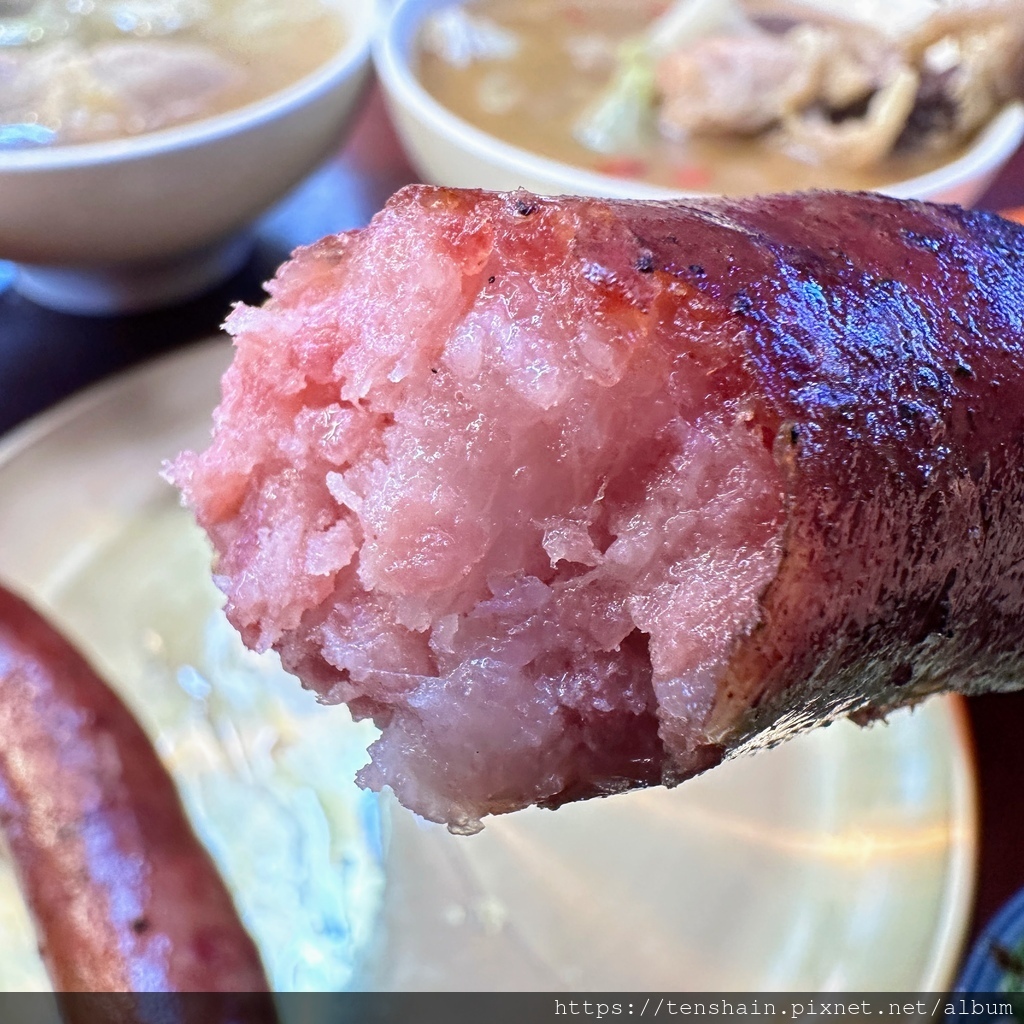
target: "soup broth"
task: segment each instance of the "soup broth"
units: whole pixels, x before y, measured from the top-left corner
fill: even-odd
[[[956,151],[894,154],[872,168],[856,169],[834,164],[808,164],[791,157],[758,138],[693,136],[677,141],[664,138],[652,123],[640,149],[626,156],[606,156],[592,151],[575,139],[572,131],[580,116],[607,88],[623,40],[638,33],[665,8],[665,3],[648,0],[478,0],[465,6],[473,32],[443,34],[436,23],[421,38],[418,71],[421,82],[431,95],[459,117],[512,144],[554,159],[614,176],[633,177],[670,188],[737,195],[808,188],[873,189],[928,172],[952,158]]]
[[[265,98],[309,75],[339,51],[346,40],[342,16],[325,0],[0,0],[0,146],[92,142],[144,133],[221,114]]]

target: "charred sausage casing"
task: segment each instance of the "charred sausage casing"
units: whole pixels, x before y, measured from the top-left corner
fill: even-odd
[[[208,450],[184,454],[169,471],[214,542],[229,617],[252,648],[279,650],[286,666],[327,701],[343,701],[384,730],[360,779],[368,787],[391,786],[406,805],[457,830],[474,831],[483,815],[685,779],[728,757],[849,714],[870,717],[945,689],[973,693],[1021,686],[1024,633],[1024,233],[993,215],[863,194],[816,193],[747,199],[640,203],[414,187],[399,193],[368,228],[302,249],[278,274],[262,309],[239,307],[227,323],[237,347]]]
[[[23,600],[0,586],[0,817],[40,939],[40,948],[55,988],[61,992],[167,992],[230,993],[267,992],[268,986],[256,947],[241,923],[225,885],[188,823],[173,782],[137,721],[74,646]],[[255,1019],[272,1020],[272,1003],[266,1002]]]

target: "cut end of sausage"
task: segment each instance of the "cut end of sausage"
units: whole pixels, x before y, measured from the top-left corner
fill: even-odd
[[[759,623],[760,599],[780,566],[784,499],[775,447],[781,426],[745,400],[748,370],[733,343],[737,323],[661,268],[620,220],[589,203],[583,217],[573,202],[414,187],[401,192],[365,231],[329,238],[297,253],[270,285],[271,298],[262,309],[239,307],[227,323],[237,345],[208,451],[183,454],[169,471],[214,542],[229,617],[252,648],[277,648],[286,667],[328,702],[346,702],[356,717],[371,716],[382,732],[358,781],[372,790],[390,786],[404,805],[457,831],[475,832],[483,815],[681,780],[721,760],[706,730],[730,654]]]

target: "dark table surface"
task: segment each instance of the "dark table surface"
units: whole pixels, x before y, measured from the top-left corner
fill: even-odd
[[[233,301],[260,302],[261,286],[294,247],[329,233],[364,225],[394,190],[416,178],[389,128],[379,95],[373,92],[345,148],[259,221],[254,255],[240,273],[210,293],[173,309],[121,317],[77,317],[46,310],[21,297],[11,286],[13,268],[0,262],[0,435],[88,385],[135,364],[215,333]],[[972,936],[1015,891],[1024,886],[1024,697],[1024,693],[971,699],[967,703],[975,743],[980,813],[980,860]],[[1024,148],[1004,170],[978,205],[999,210],[1024,205]]]

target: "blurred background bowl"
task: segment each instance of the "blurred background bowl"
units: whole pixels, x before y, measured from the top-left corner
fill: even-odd
[[[434,184],[509,190],[521,187],[543,194],[580,194],[625,198],[662,199],[707,193],[668,188],[637,180],[598,173],[549,158],[507,143],[458,117],[434,99],[420,83],[415,72],[417,44],[425,19],[455,0],[399,0],[376,39],[374,59],[394,123],[418,172]],[[970,205],[979,198],[1024,139],[1024,104],[1010,103],[980,132],[967,150],[933,171],[878,189],[899,198],[913,198]]]
[[[956,985],[956,991],[973,993],[1024,992],[1024,889],[1021,889],[990,921],[977,939],[964,965]],[[954,1015],[955,1019],[972,1015],[969,1010]],[[1017,996],[1017,1007],[1024,1010],[1024,998]]]
[[[375,20],[374,0],[336,0],[335,6],[346,28],[343,49],[312,74],[262,100],[222,115],[152,133],[109,141],[24,150],[0,151],[0,257],[20,264],[16,286],[26,296],[53,308],[82,313],[124,312],[167,304],[203,290],[237,270],[249,253],[245,227],[337,148],[364,91],[370,69],[369,53]]]

